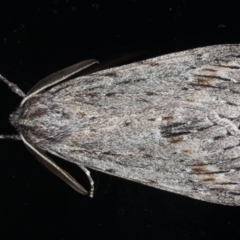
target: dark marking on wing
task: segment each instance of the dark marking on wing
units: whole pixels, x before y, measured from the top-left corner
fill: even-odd
[[[217,136],[212,139],[215,141],[226,137],[224,136]]]
[[[191,133],[191,131],[187,131],[186,128],[186,127],[183,129],[179,129],[177,128],[186,124],[184,123],[174,123],[172,124],[167,125],[169,126],[165,126],[161,127],[160,131],[161,131],[162,136],[168,138],[182,135],[186,135]]]
[[[132,82],[131,78],[130,80],[125,80],[121,82],[115,83],[118,85],[124,84],[128,84],[128,83]]]
[[[225,185],[238,185],[238,183],[232,182],[221,182],[216,184]]]
[[[209,172],[207,168],[205,167],[194,167],[191,169],[194,174],[209,174]]]
[[[169,115],[171,116],[164,116],[163,115],[162,120],[170,121],[168,120],[173,120],[173,116]]]
[[[175,138],[170,140],[170,143],[174,144],[184,141],[183,137],[178,137],[180,138]]]
[[[240,196],[240,193],[234,192],[228,192],[228,193],[233,195]]]
[[[198,132],[200,132],[208,129],[216,125],[217,124],[212,124],[212,125],[205,127],[197,128]]]
[[[205,178],[200,181],[207,182],[215,182],[217,180],[214,178]]]
[[[164,137],[166,138],[175,137],[173,136],[187,135],[191,133],[190,131],[179,132],[173,133],[169,131],[170,132],[165,131],[167,132],[161,132]]]
[[[225,56],[227,57],[230,58],[228,57],[233,58],[240,58],[240,57],[239,53],[238,55],[229,55]]]
[[[104,74],[103,75],[103,76],[110,77],[118,77],[118,74],[115,72],[109,72]]]
[[[80,94],[80,97],[84,97],[82,96],[87,97],[95,97],[100,95],[100,93],[96,92],[89,92],[91,93],[86,93]],[[76,96],[78,95],[73,95]]]
[[[108,155],[116,156],[120,156],[120,155],[111,151],[105,151],[107,152],[102,152],[103,154]]]
[[[201,70],[206,71],[213,72],[217,72],[217,70],[216,69],[208,68],[204,68]]]
[[[155,118],[152,118],[148,119],[148,121],[156,121],[156,119]]]
[[[232,81],[230,79],[221,77],[214,75],[204,75],[196,74],[195,76],[204,78],[208,78],[217,79],[225,81]]]
[[[128,83],[132,84],[143,81],[146,81],[148,79],[144,78],[139,78],[141,79],[131,80],[133,79],[125,80],[121,82],[116,83],[116,85],[126,84],[130,84]]]
[[[220,171],[211,171],[211,172],[205,167],[196,167],[192,168],[192,174],[203,175],[207,174],[205,175],[218,174],[225,173],[229,172],[229,170],[225,170],[224,172],[224,170]]]
[[[107,93],[105,96],[109,97],[114,96],[118,93]]]
[[[149,65],[152,66],[159,66],[161,64],[158,62],[150,62]]]
[[[154,157],[150,154],[144,154],[143,157],[147,158],[151,158]]]
[[[230,146],[222,149],[224,149],[224,151],[231,149],[235,149],[236,148],[236,144],[235,146]]]
[[[211,78],[203,78],[197,77],[196,81],[200,84],[208,84],[214,80]]]
[[[93,87],[86,89],[89,91],[91,91],[97,89],[103,89],[105,87],[103,86],[95,86],[97,87]]]
[[[146,92],[146,95],[150,96],[157,95],[156,93],[152,92]]]
[[[131,121],[125,121],[124,124],[126,126],[130,126],[131,125]]]
[[[113,169],[106,169],[106,172],[111,173],[115,173],[117,171]]]
[[[187,98],[189,99],[185,99],[185,101],[190,102],[195,102],[195,99],[191,99]]]
[[[222,67],[223,68],[236,69],[240,69],[240,67],[236,66],[224,65],[212,65],[220,68]]]
[[[139,98],[138,101],[149,103],[151,101],[147,101],[149,100],[143,98]]]
[[[196,58],[201,58],[203,54],[201,53],[200,53],[196,55],[198,57]]]
[[[239,106],[239,105],[231,102],[227,102],[225,103],[231,106]]]
[[[190,83],[188,84],[194,87],[202,87],[209,88],[213,88],[221,90],[227,90],[225,89],[232,91],[233,92],[235,92],[231,90],[231,89],[223,87],[216,86],[210,85],[198,84]]]

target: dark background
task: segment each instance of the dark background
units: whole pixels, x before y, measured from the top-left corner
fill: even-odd
[[[0,73],[16,84],[26,92],[40,80],[48,74],[82,60],[93,58],[103,61],[121,54],[143,51],[149,57],[202,46],[240,42],[240,22],[238,5],[226,0],[224,4],[218,2],[186,0],[174,1],[161,1],[157,4],[143,4],[138,1],[128,1],[124,4],[113,3],[109,4],[94,3],[84,4],[80,1],[69,0],[29,1],[16,1],[0,4]],[[240,208],[207,203],[170,193],[93,171],[91,171],[97,188],[93,199],[75,192],[36,161],[20,141],[0,140],[0,229],[0,239],[127,239],[193,239],[219,238],[240,239]],[[0,82],[0,133],[5,134],[16,133],[8,121],[9,114],[16,109],[21,100],[4,84]],[[67,163],[67,167],[88,188],[88,182],[81,170]]]

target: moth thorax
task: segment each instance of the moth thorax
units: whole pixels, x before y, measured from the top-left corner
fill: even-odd
[[[34,98],[28,100],[23,106],[18,108],[17,111],[13,112],[10,116],[10,121],[12,125],[16,128],[18,132],[22,133],[25,138],[31,143],[39,146],[44,145],[55,142],[58,142],[70,135],[71,118],[71,114],[66,110],[62,104],[51,102],[47,102],[41,98]]]

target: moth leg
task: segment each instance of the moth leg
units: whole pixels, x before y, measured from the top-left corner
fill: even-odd
[[[80,184],[67,172],[60,167],[48,156],[41,150],[37,149],[29,143],[27,141],[22,135],[21,133],[20,135],[21,137],[28,150],[47,168],[53,173],[63,180],[66,183],[70,186],[75,190],[80,193],[84,195],[88,195],[88,191]]]
[[[21,140],[21,137],[18,135],[0,135],[0,139],[8,139],[17,140]]]
[[[94,192],[94,182],[90,174],[90,171],[88,169],[81,165],[78,165],[85,173],[87,176],[90,183],[90,191],[89,195],[92,199]]]

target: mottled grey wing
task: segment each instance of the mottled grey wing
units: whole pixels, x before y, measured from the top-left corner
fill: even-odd
[[[240,205],[240,132],[238,128],[240,123],[240,45],[221,45],[202,48],[171,54],[124,66],[106,70],[60,84],[47,91],[53,102],[57,104],[65,105],[73,117],[69,126],[69,136],[62,139],[59,143],[53,144],[46,150],[69,161],[77,162],[90,168],[162,189],[206,201],[230,205]]]

